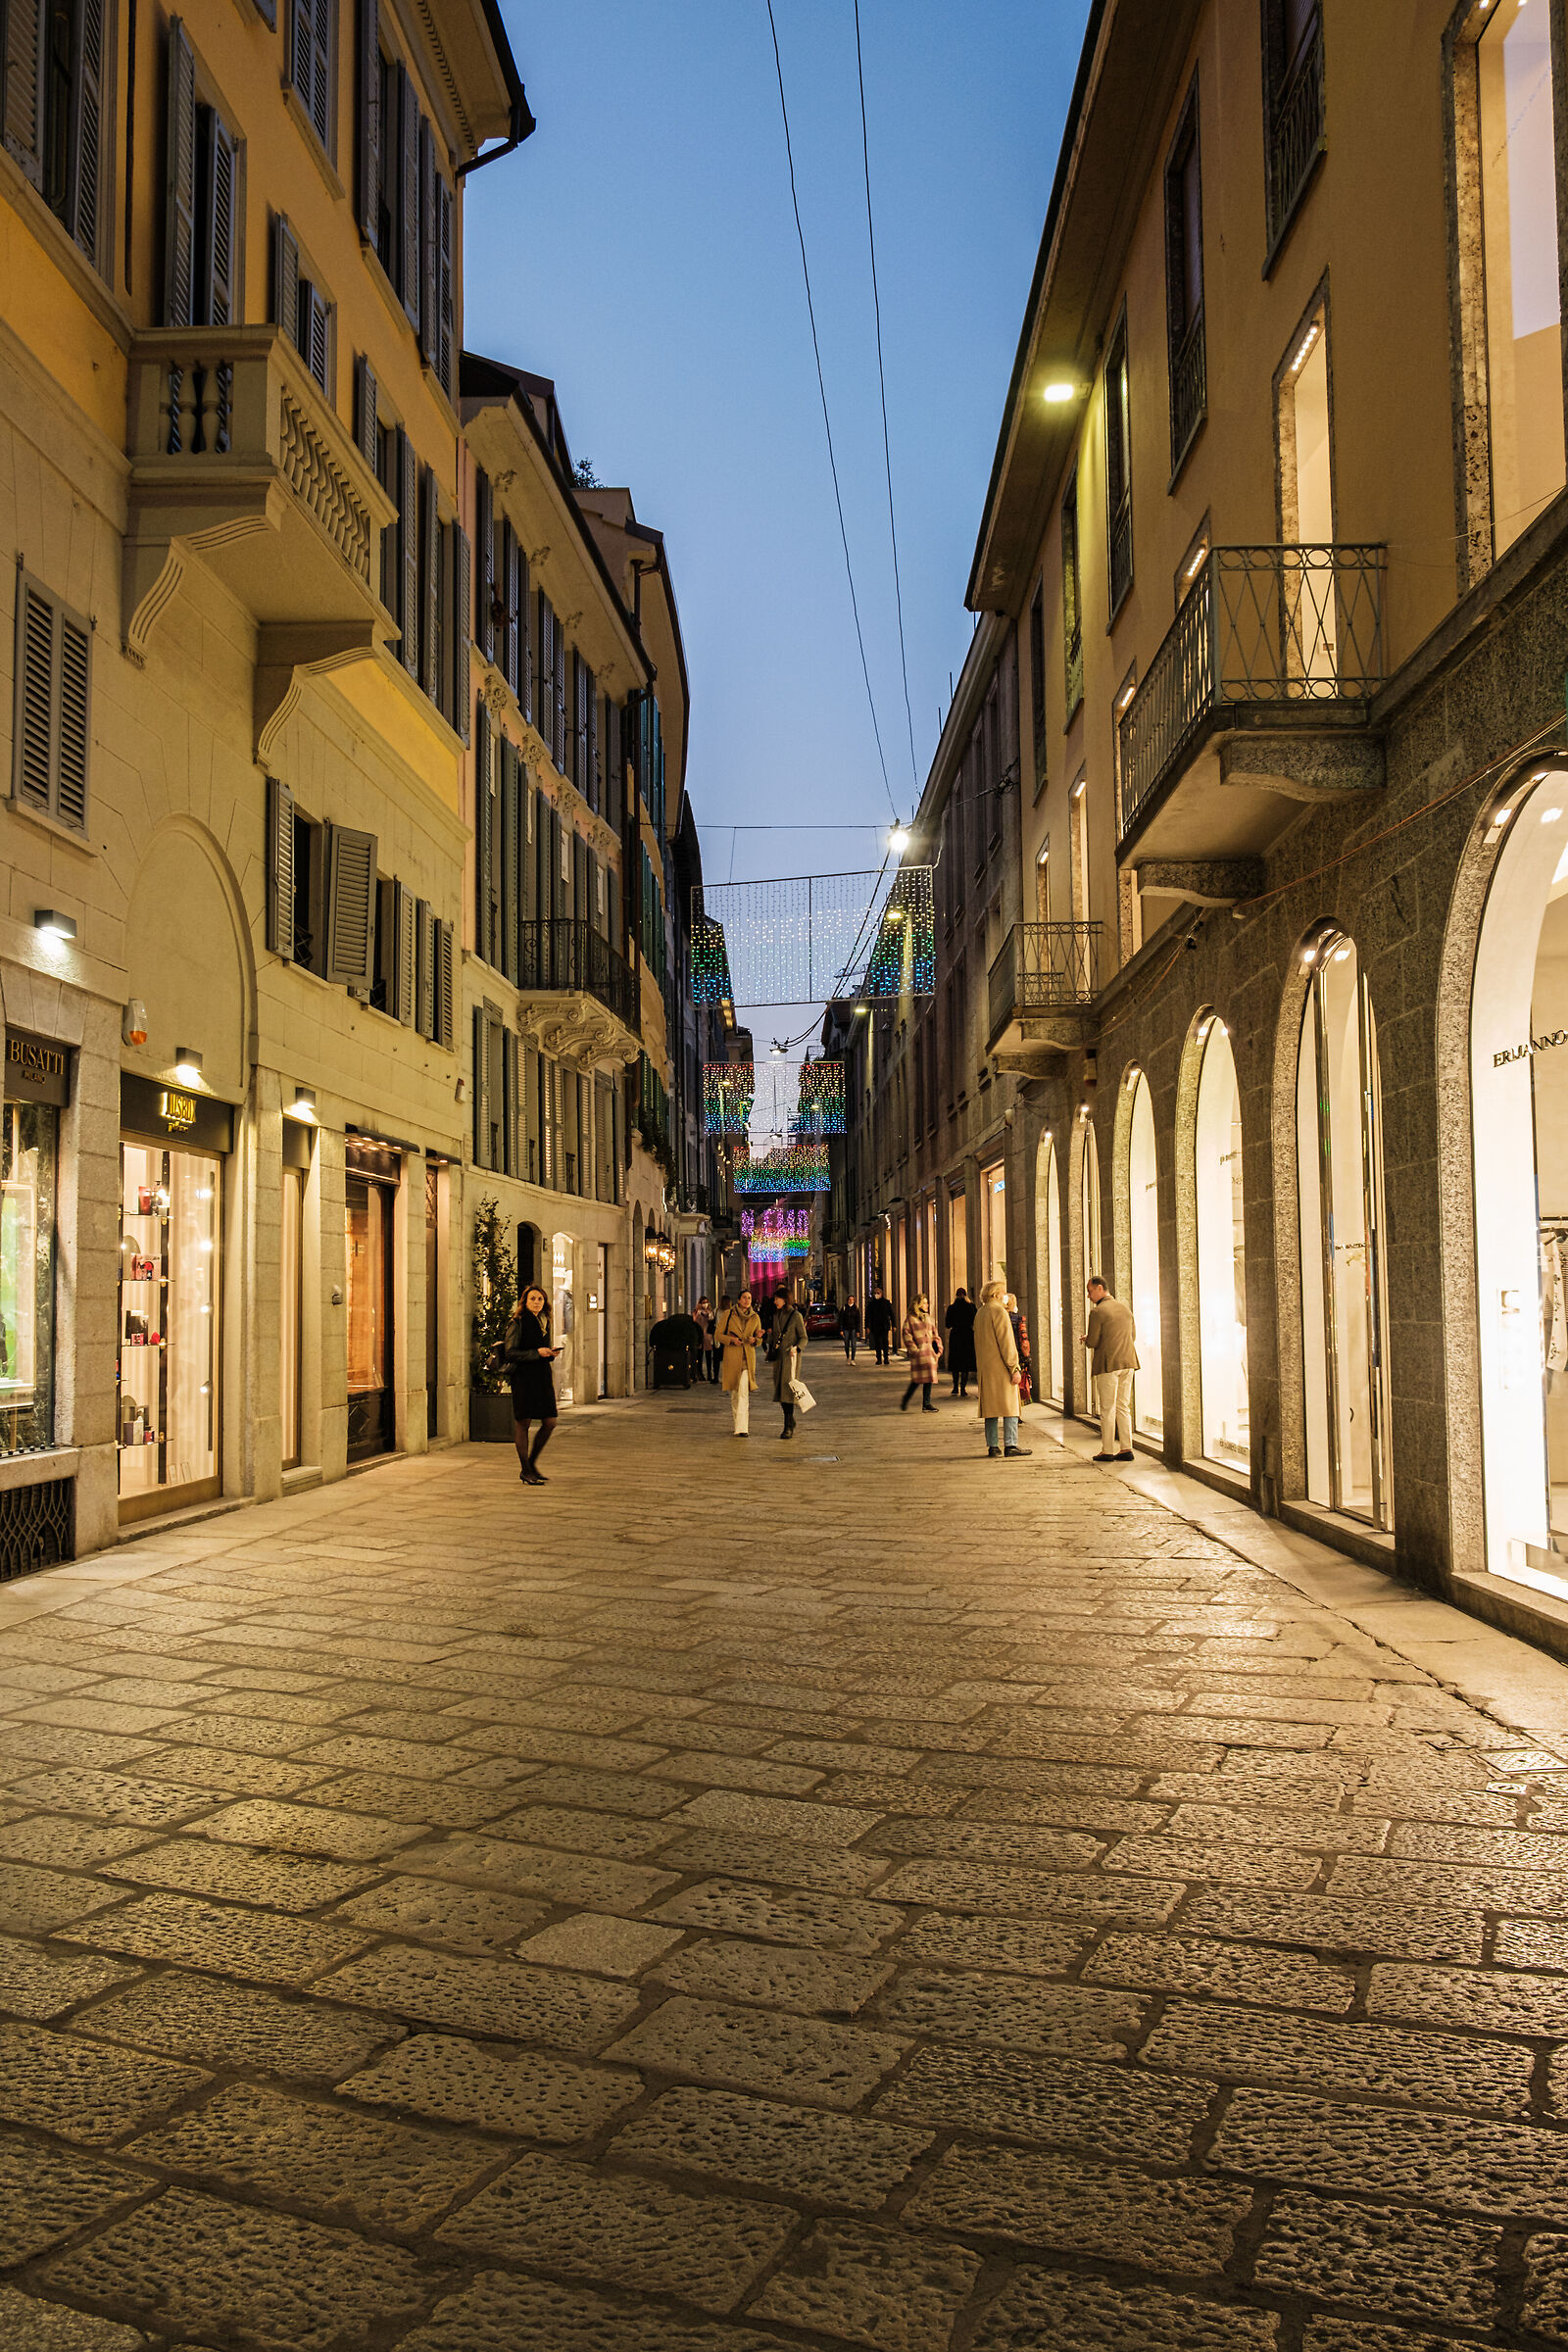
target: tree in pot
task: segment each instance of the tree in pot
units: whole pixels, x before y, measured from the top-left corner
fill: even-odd
[[[472,1300],[470,1377],[470,1440],[511,1443],[513,1436],[513,1417],[510,1394],[500,1356],[507,1328],[517,1302],[516,1261],[495,1198],[485,1198],[476,1206],[470,1250]]]

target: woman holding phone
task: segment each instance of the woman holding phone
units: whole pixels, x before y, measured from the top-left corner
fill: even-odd
[[[502,1350],[513,1398],[515,1442],[522,1484],[548,1484],[537,1468],[538,1459],[556,1427],[557,1407],[550,1365],[560,1350],[551,1344],[549,1303],[545,1292],[536,1285],[526,1288],[508,1327]],[[538,1434],[529,1449],[529,1424],[538,1422]]]

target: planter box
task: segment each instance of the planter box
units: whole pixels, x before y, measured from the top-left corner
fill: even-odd
[[[469,1438],[471,1442],[514,1443],[514,1415],[511,1395],[470,1392],[469,1416]]]

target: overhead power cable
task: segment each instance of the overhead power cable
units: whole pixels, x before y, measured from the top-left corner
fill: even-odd
[[[858,0],[854,8],[868,236],[875,323],[875,333],[899,641],[912,778],[916,803],[920,795],[920,782],[914,744],[905,633],[888,418],[869,165],[868,138]]]
[[[775,64],[794,218],[797,229],[826,440],[854,618],[871,719],[885,790],[896,820],[900,814],[890,787],[861,627],[833,442],[817,328],[799,201],[773,0],[766,1]]]

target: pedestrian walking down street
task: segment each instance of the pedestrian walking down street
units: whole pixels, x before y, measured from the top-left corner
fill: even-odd
[[[557,1426],[557,1406],[550,1365],[560,1350],[551,1344],[549,1302],[543,1290],[532,1285],[525,1290],[508,1325],[503,1345],[503,1356],[513,1399],[515,1446],[519,1460],[521,1484],[536,1485],[548,1483],[538,1469],[538,1459]],[[538,1432],[529,1449],[529,1423],[538,1423]]]
[[[847,1298],[839,1317],[839,1327],[847,1360],[853,1365],[856,1361],[862,1325],[861,1310],[852,1295]]]
[[[914,1300],[904,1325],[902,1337],[909,1371],[909,1382],[901,1403],[901,1410],[906,1409],[918,1387],[923,1391],[922,1410],[929,1413],[936,1410],[931,1392],[943,1344],[930,1314],[927,1298],[922,1293]]]
[[[1005,1307],[1004,1286],[996,1281],[985,1284],[975,1325],[975,1344],[979,1416],[984,1420],[988,1458],[1027,1458],[1033,1451],[1018,1445],[1019,1377],[1021,1366],[1011,1321]]]
[[[1003,1302],[1011,1324],[1020,1363],[1019,1393],[1021,1402],[1026,1403],[1032,1400],[1032,1353],[1026,1318],[1020,1309],[1015,1294],[1007,1292]]]
[[[1134,1375],[1140,1368],[1135,1343],[1135,1321],[1131,1308],[1113,1297],[1101,1277],[1093,1276],[1086,1286],[1091,1307],[1083,1343],[1090,1351],[1095,1407],[1101,1423],[1101,1450],[1093,1459],[1101,1462],[1133,1460],[1131,1406]]]
[[[749,1395],[757,1387],[756,1352],[763,1332],[760,1320],[754,1309],[750,1288],[744,1288],[735,1306],[725,1306],[719,1315],[715,1330],[721,1352],[721,1386],[731,1396],[732,1437],[749,1437]]]
[[[713,1335],[714,1316],[710,1302],[706,1296],[699,1299],[693,1311],[693,1317],[702,1332],[702,1342],[697,1373],[699,1379],[710,1381],[716,1377],[716,1358]]]
[[[892,1302],[884,1297],[879,1285],[873,1289],[865,1313],[866,1335],[875,1351],[875,1360],[878,1365],[889,1364],[891,1341],[896,1319]]]
[[[945,1326],[948,1333],[947,1364],[952,1380],[952,1393],[955,1396],[967,1396],[967,1382],[976,1372],[974,1334],[977,1306],[968,1298],[964,1287],[958,1286],[945,1316]]]
[[[782,1440],[793,1440],[795,1433],[796,1402],[793,1391],[799,1376],[800,1361],[808,1343],[807,1326],[799,1308],[791,1303],[784,1288],[780,1287],[773,1292],[772,1346],[775,1400],[781,1404],[783,1413]]]

